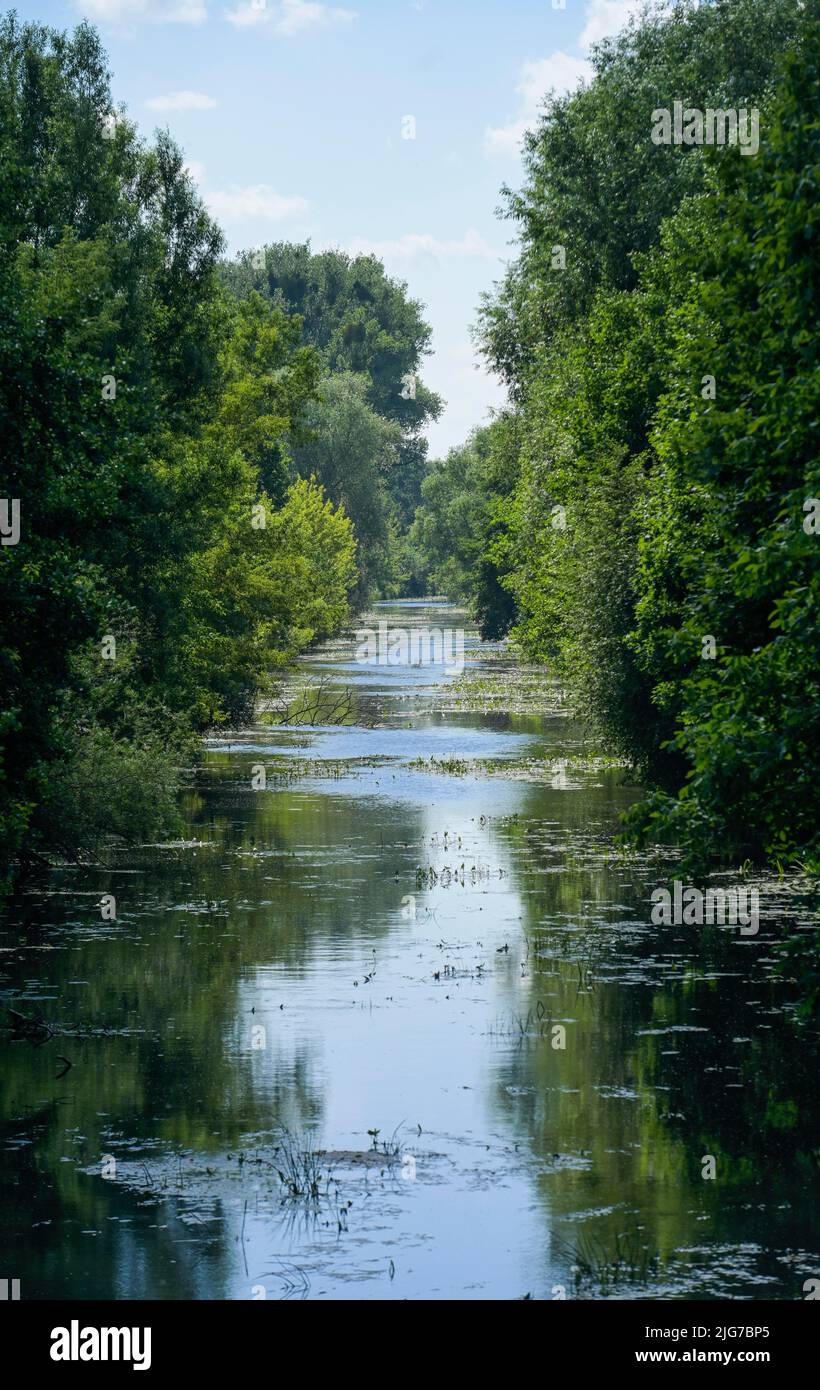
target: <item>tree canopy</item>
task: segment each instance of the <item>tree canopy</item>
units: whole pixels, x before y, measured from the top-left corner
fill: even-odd
[[[90,848],[96,837],[125,829],[136,836],[173,818],[173,765],[196,730],[241,715],[291,654],[345,621],[356,573],[353,524],[314,481],[296,479],[288,452],[309,402],[318,400],[322,356],[301,340],[298,322],[258,294],[239,300],[225,291],[218,270],[224,242],[185,171],[182,154],[165,133],[148,146],[111,102],[105,56],[96,33],[85,24],[67,36],[10,15],[0,25],[0,421],[3,496],[19,518],[19,537],[5,537],[0,556],[0,668],[2,672],[0,839],[4,872],[44,848]]]

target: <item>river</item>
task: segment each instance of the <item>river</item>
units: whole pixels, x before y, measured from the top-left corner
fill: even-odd
[[[817,1034],[800,1020],[772,948],[789,910],[772,889],[759,934],[650,924],[650,891],[675,877],[674,857],[618,851],[617,815],[640,794],[622,769],[598,757],[545,675],[518,667],[503,648],[482,644],[468,626],[464,676],[429,666],[365,666],[354,661],[354,633],[312,652],[290,682],[291,712],[311,713],[299,685],[317,690],[323,709],[282,724],[262,712],[254,726],[210,739],[185,796],[186,834],[172,844],[123,849],[103,865],[63,867],[13,900],[0,927],[0,984],[4,1004],[44,1023],[40,1035],[0,1034],[0,1165],[3,1277],[20,1278],[22,1298],[362,1299],[803,1298],[805,1280],[819,1277]],[[433,602],[382,604],[369,622],[465,627],[463,613]]]

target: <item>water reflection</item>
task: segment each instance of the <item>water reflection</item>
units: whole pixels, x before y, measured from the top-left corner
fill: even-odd
[[[619,859],[612,839],[618,813],[636,794],[619,772],[574,762],[585,736],[557,707],[539,716],[526,706],[525,677],[470,635],[466,649],[474,698],[464,703],[456,681],[426,667],[362,668],[352,662],[354,635],[305,661],[302,679],[353,689],[344,726],[283,727],[280,708],[252,728],[209,742],[205,765],[188,794],[186,843],[125,853],[105,868],[64,870],[10,906],[0,935],[0,985],[17,1010],[46,1018],[55,1035],[44,1043],[3,1034],[0,1121],[3,1250],[24,1297],[290,1298],[683,1297],[801,1298],[804,1278],[818,1277],[816,1036],[795,1021],[788,988],[773,972],[771,948],[786,910],[768,911],[760,936],[649,926],[648,893],[674,870],[650,857]],[[325,1150],[317,1199],[287,1196],[281,1126]],[[390,623],[462,621],[445,607],[383,608]],[[100,920],[102,893],[116,896],[116,921]],[[547,760],[570,760],[555,776],[542,773]],[[261,764],[267,789],[251,785]]]

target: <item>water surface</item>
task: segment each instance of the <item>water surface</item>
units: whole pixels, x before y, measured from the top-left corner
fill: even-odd
[[[805,1279],[819,1277],[817,1035],[796,1017],[792,987],[775,971],[775,943],[800,917],[775,890],[767,896],[759,934],[650,925],[650,892],[676,876],[672,857],[618,853],[617,816],[638,794],[621,769],[601,766],[553,691],[533,699],[542,679],[469,635],[466,682],[429,667],[356,665],[352,633],[306,659],[296,684],[320,691],[324,710],[338,697],[345,724],[259,723],[208,740],[203,768],[191,780],[182,842],[122,851],[100,867],[65,867],[14,900],[0,927],[2,1003],[47,1022],[52,1037],[0,1035],[0,1172],[4,1277],[20,1277],[22,1298],[436,1299],[595,1298],[802,1298]],[[463,617],[440,604],[382,605],[374,621],[463,625]],[[306,1191],[287,1192],[288,1162],[305,1155]],[[99,902],[114,895],[117,918],[104,920]]]

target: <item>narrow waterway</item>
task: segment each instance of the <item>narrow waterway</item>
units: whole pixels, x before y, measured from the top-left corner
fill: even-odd
[[[204,767],[191,777],[183,841],[121,852],[105,866],[63,868],[15,900],[0,925],[1,1002],[45,1023],[38,1034],[0,1033],[0,1164],[3,1276],[20,1278],[22,1298],[693,1298],[804,1298],[803,1281],[819,1275],[817,1035],[799,1020],[772,951],[790,910],[772,889],[755,938],[730,929],[651,926],[649,893],[675,876],[673,860],[617,852],[617,815],[639,794],[622,770],[596,758],[546,680],[468,633],[464,676],[426,665],[363,666],[354,660],[355,633],[312,654],[292,684],[290,711],[208,742]],[[397,626],[464,626],[464,616],[440,603],[382,605],[370,620]]]

